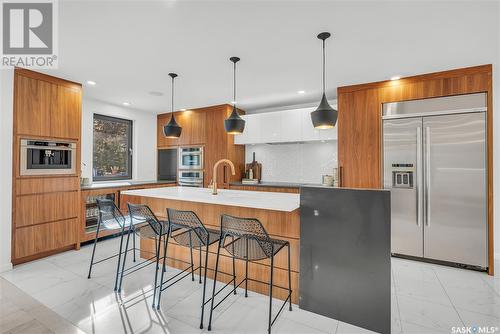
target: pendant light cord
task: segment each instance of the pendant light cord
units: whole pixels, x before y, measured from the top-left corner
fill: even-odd
[[[236,62],[234,62],[233,73],[233,105],[236,106]]]
[[[323,69],[323,93],[325,93],[325,40],[323,39]]]
[[[171,111],[173,115],[174,107],[174,77],[172,77],[172,81],[171,94]]]

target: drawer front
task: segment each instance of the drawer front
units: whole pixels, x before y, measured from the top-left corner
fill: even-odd
[[[70,219],[61,221],[38,225],[19,228],[16,229],[15,234],[15,242],[14,251],[16,259],[58,249],[67,246],[77,243],[77,237],[78,219]]]
[[[17,196],[16,199],[16,204],[15,217],[16,227],[45,223],[59,220],[75,218],[78,217],[79,201],[78,191],[73,191],[71,192],[65,192]]]
[[[25,178],[16,180],[16,195],[38,194],[55,192],[70,191],[78,191],[80,186],[78,177],[65,177],[49,178]]]

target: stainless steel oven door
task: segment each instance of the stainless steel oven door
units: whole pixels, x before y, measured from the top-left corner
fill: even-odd
[[[178,178],[178,185],[180,186],[199,187],[203,187],[203,171],[179,171]]]
[[[203,169],[203,147],[185,147],[179,149],[179,169],[197,169],[195,170]]]

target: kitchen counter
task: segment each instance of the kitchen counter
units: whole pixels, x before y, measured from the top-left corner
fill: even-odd
[[[301,183],[285,182],[262,182],[255,184],[245,184],[241,182],[231,182],[230,185],[239,186],[260,187],[269,187],[290,188],[299,188],[303,186],[308,186],[327,187],[320,184]]]
[[[117,181],[103,182],[99,182],[88,185],[82,185],[80,190],[90,190],[107,188],[134,187],[132,186],[150,185],[171,184],[175,184],[177,181],[165,181],[151,180],[146,181],[123,181],[115,182]]]
[[[299,208],[300,204],[300,196],[297,194],[277,193],[221,189],[218,190],[218,195],[212,195],[210,188],[171,187],[166,188],[159,188],[122,191],[123,195],[137,196],[171,200],[183,201],[239,207],[268,210],[291,212]]]

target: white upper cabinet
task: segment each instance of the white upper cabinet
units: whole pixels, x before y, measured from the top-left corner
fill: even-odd
[[[318,130],[313,127],[310,114],[316,107],[310,107],[308,108],[293,109],[281,111],[256,114],[244,115],[242,117],[246,122],[245,129],[243,134],[235,136],[235,144],[241,144],[279,143],[312,141],[327,140],[337,140],[337,127],[330,129]],[[331,105],[336,109],[336,101]]]

